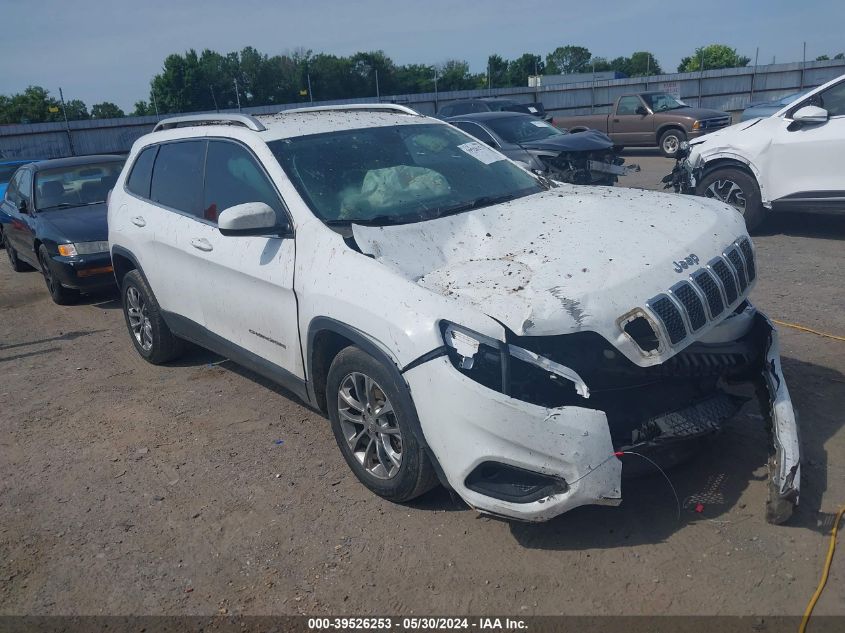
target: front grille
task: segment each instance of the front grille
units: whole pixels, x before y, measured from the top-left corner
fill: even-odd
[[[756,276],[756,269],[754,259],[753,250],[749,238],[743,238],[739,243],[739,247],[741,250],[745,260],[747,274],[749,283],[753,281]]]
[[[727,251],[726,255],[729,261],[735,269],[739,283],[740,292],[744,292],[748,285],[745,272],[743,260],[738,250],[734,246],[731,249]]]
[[[686,330],[682,316],[673,302],[666,295],[662,295],[649,302],[649,306],[660,319],[663,323],[672,344],[676,344],[686,336]]]
[[[702,303],[694,289],[688,282],[684,281],[672,288],[672,294],[681,302],[687,313],[691,325],[692,331],[696,331],[703,327],[706,321],[705,311]]]
[[[717,318],[724,310],[724,303],[717,283],[709,271],[702,269],[691,275],[694,282],[705,296],[707,301],[711,318]]]
[[[734,303],[738,296],[738,292],[734,276],[726,262],[723,259],[719,258],[711,261],[710,266],[719,278],[725,290],[727,301],[729,305]]]
[[[701,121],[700,125],[701,129],[713,129],[726,126],[730,123],[730,117],[719,118],[709,119]]]

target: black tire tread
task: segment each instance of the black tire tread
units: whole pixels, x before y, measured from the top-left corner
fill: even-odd
[[[121,285],[121,299],[125,319],[133,346],[143,358],[152,364],[157,365],[163,364],[176,359],[183,353],[184,342],[173,334],[162,317],[160,307],[152,291],[144,278],[138,270],[132,270],[124,276]],[[130,328],[126,307],[126,293],[130,284],[140,291],[147,305],[147,311],[153,328],[153,344],[150,352],[145,352],[138,344]]]
[[[755,178],[750,174],[742,169],[734,167],[724,167],[714,169],[706,174],[696,188],[696,193],[703,196],[707,188],[714,180],[729,179],[734,181],[742,188],[745,195],[746,203],[744,217],[748,231],[752,232],[759,228],[766,218],[767,213],[762,204],[760,190]]]

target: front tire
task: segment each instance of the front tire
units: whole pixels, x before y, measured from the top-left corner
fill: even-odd
[[[40,268],[52,300],[59,305],[70,305],[77,302],[80,294],[78,290],[65,288],[56,276],[51,267],[49,253],[43,244],[39,246],[38,257]]]
[[[747,228],[751,232],[758,228],[765,218],[766,210],[762,204],[760,190],[755,178],[743,170],[732,168],[714,169],[706,175],[696,187],[696,194],[702,196],[719,200],[734,207],[743,215]]]
[[[326,396],[330,421],[336,441],[348,465],[359,480],[375,494],[394,502],[408,501],[425,493],[437,485],[437,479],[432,464],[411,426],[416,414],[407,388],[380,362],[357,347],[351,346],[342,350],[335,358],[328,372]]]
[[[178,358],[183,352],[183,341],[173,334],[162,317],[160,307],[152,291],[145,280],[137,270],[132,270],[124,276],[121,286],[121,295],[125,319],[134,347],[143,358],[152,364],[159,365]]]
[[[680,148],[681,143],[688,138],[685,132],[681,130],[673,128],[662,133],[658,142],[660,150],[665,157],[670,158],[674,158]]]

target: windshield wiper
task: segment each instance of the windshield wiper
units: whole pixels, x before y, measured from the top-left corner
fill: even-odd
[[[502,203],[515,199],[518,194],[511,193],[495,196],[483,196],[472,201],[451,206],[434,209],[434,213],[431,219],[455,214],[470,210]]]
[[[65,202],[54,205],[39,208],[40,211],[43,211],[53,209],[60,209],[73,208],[96,205],[97,204],[101,204],[106,201],[94,201],[96,202],[80,203],[71,203]]]
[[[378,215],[368,218],[360,218],[344,219],[328,220],[324,222],[328,226],[347,226],[353,224],[368,226],[381,226],[403,224],[415,221],[422,219],[418,215],[413,216],[403,215],[399,216],[387,215]]]

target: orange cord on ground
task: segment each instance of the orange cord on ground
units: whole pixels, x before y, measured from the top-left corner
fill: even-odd
[[[807,625],[811,616],[813,610],[827,582],[832,561],[835,549],[837,533],[839,524],[845,511],[845,505],[839,509],[836,515],[831,532],[829,548],[820,582],[807,607],[801,621],[799,629],[799,633],[805,633]]]
[[[773,322],[779,325],[810,333],[824,337],[845,342],[845,337],[831,334],[823,332],[797,324],[780,321],[776,319],[772,319]]]

